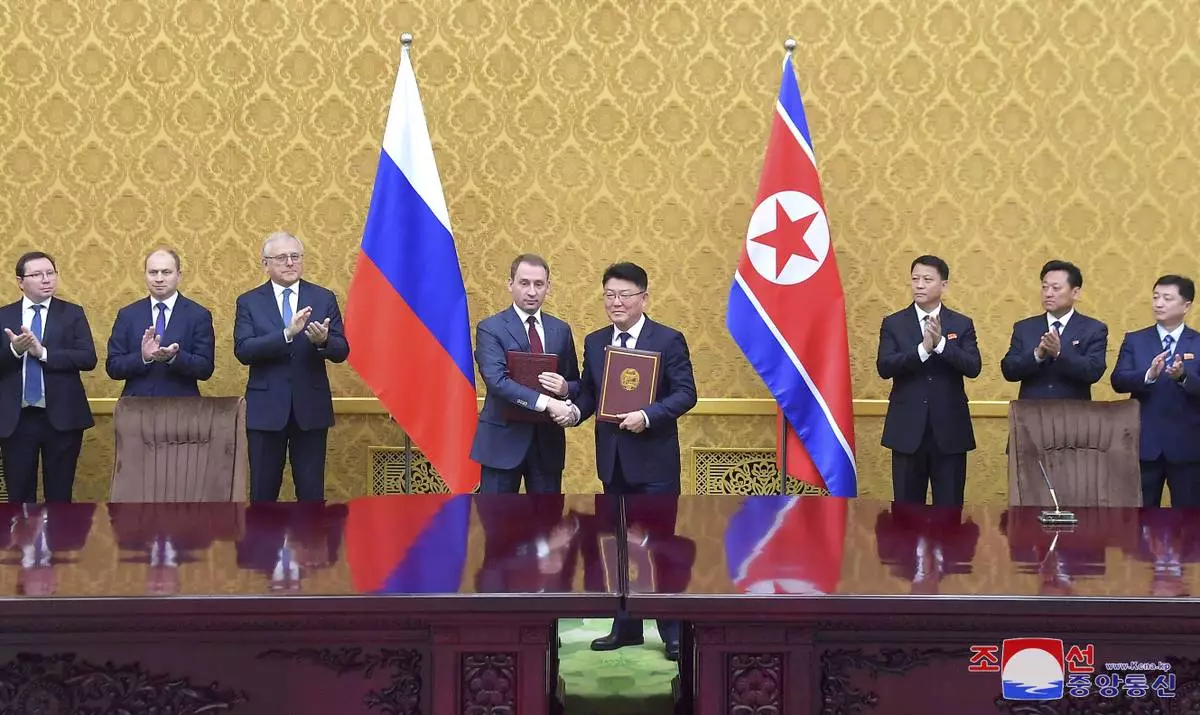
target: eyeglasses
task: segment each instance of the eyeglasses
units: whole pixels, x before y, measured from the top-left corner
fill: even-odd
[[[621,302],[626,302],[638,296],[645,294],[647,291],[631,292],[621,292],[621,293],[606,291],[604,294],[605,301],[609,303],[615,303],[619,298]]]
[[[303,253],[289,253],[265,257],[266,259],[278,264],[284,264],[288,262],[297,263],[301,261],[303,257]]]
[[[22,278],[30,278],[40,280],[47,278],[55,278],[58,273],[54,270],[37,272],[23,275]]]

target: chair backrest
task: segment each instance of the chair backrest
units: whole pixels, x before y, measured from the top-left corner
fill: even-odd
[[[1133,400],[1102,402],[1079,400],[1018,400],[1010,403],[1008,463],[1009,471],[1009,503],[1014,506],[1054,506],[1038,462],[1043,464],[1052,482],[1060,504],[1065,507],[1110,506],[1141,507],[1139,448],[1140,444],[1140,416],[1138,403]]]
[[[110,502],[246,501],[247,457],[244,397],[122,397],[114,408],[115,458],[110,491]]]

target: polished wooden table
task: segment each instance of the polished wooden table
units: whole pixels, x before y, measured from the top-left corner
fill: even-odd
[[[627,536],[627,609],[635,616],[687,619],[680,684],[681,710],[710,715],[975,713],[1183,713],[1200,711],[1200,602],[1191,595],[1200,593],[1200,513],[1177,510],[1078,509],[1079,524],[1066,531],[1041,526],[1037,508],[972,507],[949,509],[819,497],[762,497],[634,496],[625,498],[623,519]],[[1014,682],[1031,656],[1017,638],[1060,639],[1065,668],[1062,699],[1027,702],[1004,698],[1000,662],[1011,663]],[[1042,694],[1054,692],[1043,683],[1030,680],[1023,685]],[[1041,641],[1035,650],[1053,652],[1053,642]]]
[[[292,715],[339,713],[540,714],[553,709],[557,672],[554,629],[557,617],[610,616],[619,606],[623,568],[613,547],[618,505],[604,497],[430,496],[362,498],[345,504],[133,504],[3,505],[0,559],[0,713],[276,713]]]

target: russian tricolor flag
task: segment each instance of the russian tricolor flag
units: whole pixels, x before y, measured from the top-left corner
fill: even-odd
[[[466,495],[422,494],[359,498],[349,501],[346,528],[346,554],[352,581],[360,593],[410,594],[415,593],[459,593],[466,559],[472,496]]]
[[[809,130],[789,51],[786,59],[758,194],[728,300],[726,324],[731,335],[773,395],[786,422],[786,464],[781,466],[790,475],[828,489],[833,496],[857,496],[850,370],[844,295],[835,259]]]
[[[452,493],[470,492],[479,484],[480,466],[468,458],[478,416],[467,298],[443,193],[406,40],[392,96],[374,188],[347,303],[345,327],[348,340],[355,348],[349,362],[440,474]]]

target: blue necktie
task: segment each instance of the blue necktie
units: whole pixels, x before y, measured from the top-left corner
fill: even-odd
[[[1173,353],[1174,338],[1169,334],[1163,337],[1163,345],[1164,349],[1167,354],[1166,359],[1167,364],[1169,365],[1174,356]]]
[[[1055,330],[1056,334],[1062,335],[1061,334],[1063,326],[1060,321],[1054,321],[1052,324],[1052,328]]]
[[[26,404],[33,405],[41,401],[43,396],[42,379],[42,365],[40,360],[25,352],[25,368],[24,391]],[[33,305],[34,315],[29,329],[40,342],[42,336],[42,320],[40,312],[44,306],[40,305]]]
[[[626,348],[628,342],[632,337],[630,333],[626,332],[621,332],[618,336],[620,343],[620,347]]]
[[[293,317],[293,313],[290,301],[290,297],[292,293],[292,289],[286,287],[282,292],[282,316],[285,328],[289,325]]]
[[[160,302],[156,304],[157,314],[154,327],[156,335],[161,340],[164,336],[166,324],[166,307],[164,303]]]

